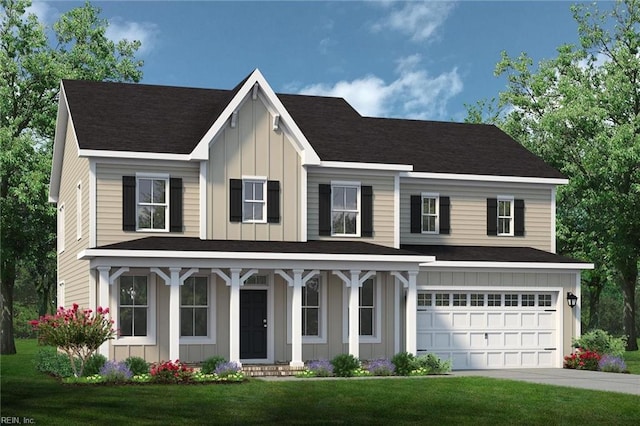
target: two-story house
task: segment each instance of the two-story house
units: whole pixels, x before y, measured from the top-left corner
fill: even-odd
[[[50,192],[58,210],[58,304],[109,307],[119,335],[100,349],[111,360],[141,355],[149,362],[176,358],[195,363],[217,354],[241,363],[288,363],[298,367],[305,361],[349,353],[364,359],[388,358],[403,350],[418,354],[430,352],[452,359],[454,368],[561,367],[563,356],[571,351],[571,338],[580,333],[580,306],[568,307],[567,294],[580,296],[580,271],[593,266],[555,254],[555,190],[568,180],[494,126],[363,117],[341,98],[275,94],[258,69],[231,90],[218,90],[64,80],[61,85]]]

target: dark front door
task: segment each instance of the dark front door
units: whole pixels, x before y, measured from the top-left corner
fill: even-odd
[[[240,359],[265,359],[267,356],[267,290],[242,290],[240,293]]]

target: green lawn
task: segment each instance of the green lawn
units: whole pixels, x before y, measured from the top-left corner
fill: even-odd
[[[640,351],[634,351],[630,352],[625,352],[624,359],[628,369],[630,373],[635,374],[640,374]],[[638,339],[638,343],[640,347],[640,339]]]
[[[640,414],[640,397],[629,395],[556,387],[475,377],[446,378],[442,377],[397,379],[339,380],[322,381],[306,379],[291,381],[270,382],[254,380],[240,385],[176,385],[80,386],[62,385],[55,380],[36,372],[31,360],[37,349],[33,341],[17,341],[18,355],[0,357],[1,369],[1,398],[2,416],[16,416],[30,418],[40,425],[73,424],[269,424],[288,423],[409,424],[636,424]]]

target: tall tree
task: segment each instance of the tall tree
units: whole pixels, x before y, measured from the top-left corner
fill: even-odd
[[[1,0],[0,20],[0,200],[1,324],[0,354],[16,353],[13,332],[13,297],[16,274],[19,264],[37,269],[43,258],[50,257],[55,245],[55,209],[48,204],[48,188],[59,85],[62,78],[129,81],[138,82],[141,78],[142,62],[134,58],[141,42],[121,40],[116,43],[105,37],[108,22],[100,17],[100,10],[87,3],[62,15],[50,30],[45,27],[35,15],[26,13],[31,0]],[[51,290],[43,287],[43,295]],[[46,268],[38,274],[44,277]]]
[[[573,16],[578,25],[581,46],[564,45],[557,48],[557,58],[541,62],[535,70],[531,58],[524,53],[517,57],[510,57],[505,52],[496,67],[496,75],[506,74],[509,88],[500,95],[501,103],[513,106],[501,127],[571,178],[570,184],[558,190],[559,249],[585,255],[596,263],[597,269],[590,279],[597,288],[609,269],[613,271],[624,296],[623,323],[628,340],[628,350],[637,350],[636,307],[635,292],[638,280],[638,265],[640,258],[640,178],[640,15],[640,0],[620,0],[609,10],[601,13],[595,5],[572,5]]]

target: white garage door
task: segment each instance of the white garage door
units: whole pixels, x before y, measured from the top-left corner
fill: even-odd
[[[559,367],[557,359],[557,334],[558,321],[556,309],[558,292],[486,291],[456,292],[448,291],[418,291],[417,332],[417,344],[418,354],[434,353],[443,359],[451,359],[453,369],[529,368]]]

